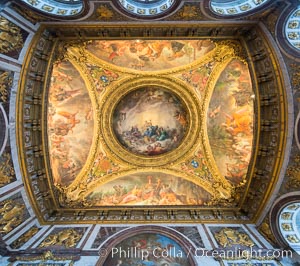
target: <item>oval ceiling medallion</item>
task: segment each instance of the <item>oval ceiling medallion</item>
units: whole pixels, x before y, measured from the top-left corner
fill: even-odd
[[[187,90],[183,83],[176,83],[169,79],[148,77],[149,78],[131,79],[115,87],[107,97],[99,113],[106,114],[101,121],[101,127],[100,132],[103,134],[104,144],[113,154],[123,161],[137,165],[150,166],[162,165],[173,162],[190,150],[195,144],[199,128],[195,125],[200,124],[198,116],[199,111],[195,95]]]
[[[152,86],[145,86],[132,91],[123,97],[118,103],[113,113],[113,130],[120,144],[127,150],[138,155],[149,156],[154,156],[166,153],[175,149],[181,144],[186,132],[188,124],[188,112],[181,99],[172,92],[160,87]]]
[[[210,3],[212,11],[218,15],[225,16],[234,16],[244,14],[244,13],[256,10],[267,3],[271,1],[269,0],[226,0],[228,1],[220,0],[211,0]]]

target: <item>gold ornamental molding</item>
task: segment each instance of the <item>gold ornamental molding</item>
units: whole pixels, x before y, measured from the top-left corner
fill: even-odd
[[[121,160],[124,160],[134,166],[140,166],[157,167],[169,164],[175,164],[180,158],[185,157],[187,152],[193,152],[197,144],[196,141],[201,130],[198,126],[200,123],[199,119],[201,111],[195,94],[190,92],[186,86],[183,83],[176,79],[163,77],[159,75],[154,75],[152,78],[148,77],[133,77],[120,84],[118,84],[112,89],[110,95],[106,94],[102,101],[103,104],[100,110],[101,118],[101,126],[99,131],[103,139],[103,143],[107,148],[108,151],[112,151],[112,155],[117,157]],[[138,89],[143,87],[156,88],[162,88],[175,94],[182,102],[188,112],[187,117],[187,126],[186,133],[180,145],[175,149],[165,154],[149,157],[151,156],[139,156],[128,151],[122,147],[116,138],[111,125],[113,124],[112,117],[117,103],[127,94]]]

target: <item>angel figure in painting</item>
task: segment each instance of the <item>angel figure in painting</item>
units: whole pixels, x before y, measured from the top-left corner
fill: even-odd
[[[76,125],[80,123],[80,120],[78,119],[76,119],[76,115],[77,115],[79,111],[75,112],[77,113],[72,113],[74,114],[64,111],[59,111],[58,114],[66,118],[67,120],[69,130],[72,132],[72,130]]]
[[[224,112],[223,113],[226,117],[226,122],[221,125],[224,126],[226,131],[230,133],[232,136],[236,136],[239,133],[243,133],[249,135],[251,134],[251,117],[249,112],[247,108],[243,108],[235,112],[230,115]]]
[[[183,113],[178,111],[176,111],[175,117],[183,127],[186,127],[187,122],[186,117],[187,116]]]

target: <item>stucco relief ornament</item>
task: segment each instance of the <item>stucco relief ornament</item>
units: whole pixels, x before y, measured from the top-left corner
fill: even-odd
[[[6,201],[1,203],[0,216],[1,214],[0,223],[0,233],[4,233],[5,234],[9,232],[14,228],[20,224],[21,224],[23,218],[24,210],[24,205],[17,204],[12,200],[8,200]]]
[[[299,155],[294,158],[294,164],[288,167],[286,174],[289,178],[286,184],[285,185],[286,189],[290,190],[294,190],[299,188],[300,186],[300,170],[299,172],[300,166],[300,157]]]
[[[103,5],[101,5],[96,11],[96,12],[98,16],[97,18],[100,20],[108,20],[112,18],[113,16],[113,12],[107,7]]]
[[[72,59],[79,62],[80,61],[86,61],[84,50],[86,47],[87,42],[82,40],[76,40],[72,41],[66,42],[63,41],[58,44],[57,49],[55,61],[60,62],[68,59]],[[75,53],[77,52],[78,54]]]
[[[9,93],[9,90],[12,84],[12,78],[10,72],[0,72],[0,99],[3,103],[7,102],[8,97]]]
[[[188,5],[186,5],[182,8],[184,9],[180,12],[179,13],[180,17],[184,19],[189,19],[197,17],[199,14],[197,12],[196,6]],[[199,20],[199,17],[198,18]]]
[[[82,236],[82,233],[77,232],[75,229],[65,229],[65,230],[58,232],[60,233],[50,235],[41,243],[39,247],[47,247],[55,245],[69,247],[75,247]]]
[[[272,232],[270,226],[270,222],[268,218],[263,221],[263,222],[259,227],[259,229],[258,227],[260,233],[267,238],[268,241],[272,243],[276,243],[276,240],[273,233]]]
[[[0,16],[0,53],[7,53],[22,47],[23,45],[23,40],[20,29],[12,23],[10,22],[5,18]]]
[[[249,247],[253,247],[255,245],[254,243],[247,234],[243,233],[241,233],[236,229],[229,228],[225,228],[220,231],[215,233],[214,234],[214,235],[216,239],[221,246],[225,248],[227,247],[231,247],[234,245],[241,245]]]
[[[213,183],[214,192],[213,197],[206,205],[211,206],[228,206],[237,205],[240,199],[240,195],[244,192],[241,191],[243,190],[247,180],[243,180],[241,183],[234,187],[229,185],[221,184],[223,183],[217,182]]]
[[[65,186],[63,186],[60,184],[56,184],[55,187],[56,188],[55,192],[56,192],[59,203],[62,207],[90,207],[91,203],[87,200],[82,197],[83,193],[84,195],[87,189],[87,186],[83,185],[83,183],[81,183],[74,189],[69,189]]]
[[[12,248],[17,249],[19,248],[28,241],[36,234],[37,234],[40,229],[36,227],[32,227],[32,228],[27,231],[27,232],[17,239],[11,244],[10,245]]]
[[[5,153],[1,155],[3,156],[2,157],[0,161],[0,187],[4,186],[12,182],[12,179],[14,179],[15,173],[12,165],[11,156],[9,153]]]

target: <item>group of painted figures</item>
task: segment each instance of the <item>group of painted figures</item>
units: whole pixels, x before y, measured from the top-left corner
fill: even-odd
[[[157,125],[153,125],[151,121],[145,121],[145,123],[141,130],[139,129],[137,125],[133,126],[130,131],[124,131],[122,135],[126,146],[132,147],[131,150],[134,151],[139,148],[146,145],[146,149],[142,151],[145,155],[158,155],[172,149],[172,144],[178,142],[179,135],[176,128],[168,128],[170,127],[165,128],[161,126]]]

